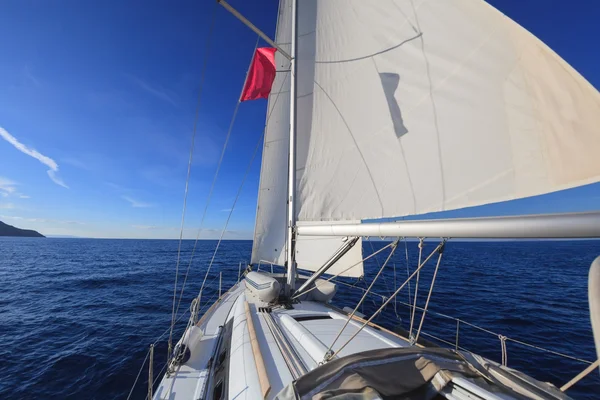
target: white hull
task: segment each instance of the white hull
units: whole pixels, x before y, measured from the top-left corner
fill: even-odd
[[[292,309],[263,302],[243,281],[233,287],[210,308],[195,326],[188,330],[180,342],[185,342],[190,351],[189,359],[180,365],[172,364],[154,394],[153,399],[258,399],[289,398],[279,393],[291,383],[318,367],[325,357],[330,345],[348,318],[347,314],[328,304],[314,301],[303,301],[293,305]],[[449,399],[568,398],[552,385],[539,382],[520,374],[517,378],[511,370],[477,356],[469,354],[465,357],[484,370],[499,370],[495,376],[498,384],[480,385],[478,380],[454,374],[442,385],[444,375],[441,371],[431,382],[432,388],[438,387],[440,394]],[[410,342],[402,336],[373,324],[367,326],[334,357],[333,362],[349,355],[379,349],[412,348]],[[354,317],[331,350],[335,353],[362,325],[360,318]],[[391,374],[389,380],[402,380],[402,376]],[[247,315],[251,316],[253,324],[248,324]],[[255,335],[256,341],[253,347],[252,339]]]

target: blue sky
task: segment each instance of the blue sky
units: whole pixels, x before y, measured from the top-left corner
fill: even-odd
[[[0,162],[0,220],[21,227],[40,230],[43,234],[93,237],[178,238],[188,155],[205,44],[215,0],[176,1],[110,1],[96,2],[72,0],[38,1],[4,0],[0,17]],[[203,94],[188,201],[185,237],[195,237],[210,185],[256,38],[250,31],[221,8],[216,9],[216,27]],[[538,36],[586,77],[596,88],[600,87],[600,3],[595,1],[495,0],[489,2]],[[265,100],[242,103],[206,221],[203,238],[215,238],[223,225],[251,154],[264,126]],[[600,185],[589,186],[539,197],[445,213],[446,217],[593,210],[600,204]],[[260,164],[257,158],[229,226],[229,238],[252,238]],[[246,1],[230,0],[233,5],[271,36],[275,30],[276,0]]]

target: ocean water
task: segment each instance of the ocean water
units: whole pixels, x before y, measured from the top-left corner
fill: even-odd
[[[53,398],[68,399],[126,399],[147,353],[149,344],[156,341],[154,368],[156,377],[165,363],[167,334],[171,315],[177,240],[125,240],[0,238],[0,398],[31,399]],[[444,252],[423,331],[451,343],[455,342],[456,322],[433,313],[448,314],[508,337],[590,361],[596,358],[589,319],[587,299],[587,276],[590,263],[600,252],[600,241],[450,242]],[[508,365],[542,380],[562,385],[585,368],[586,364],[529,348],[509,341],[507,345]],[[219,270],[223,273],[222,288],[226,290],[237,281],[239,262],[249,260],[251,241],[226,241],[221,244],[204,297],[206,305],[218,294]],[[406,254],[412,271],[417,261],[418,251],[416,242],[401,243],[375,288],[377,293],[388,296],[394,284],[403,282],[407,273]],[[497,361],[501,358],[499,337],[461,324],[459,345]],[[188,309],[191,299],[197,294],[216,241],[201,241],[198,245],[179,314]],[[404,304],[410,299],[407,287],[376,321],[391,328],[399,324],[408,329],[409,315]],[[578,399],[595,399],[600,395],[600,376],[595,371],[567,393]],[[354,306],[360,297],[358,289],[342,285],[334,302],[337,306]],[[143,399],[147,392],[147,370],[145,366],[130,398]],[[434,266],[433,262],[421,276],[419,300],[423,306]],[[387,254],[387,250],[366,265],[366,281],[372,279]],[[187,269],[193,241],[185,241],[182,250],[181,280]],[[381,297],[369,296],[361,310],[368,315],[382,305]],[[365,254],[384,246],[380,241],[363,245]],[[365,288],[369,282],[345,279],[347,284]],[[176,341],[188,316],[184,315],[176,329]],[[424,252],[432,251],[436,244],[427,241]]]

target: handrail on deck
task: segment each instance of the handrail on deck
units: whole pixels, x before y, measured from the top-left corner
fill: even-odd
[[[459,345],[460,326],[464,324],[478,330],[497,337],[501,341],[508,341],[565,358],[584,363],[590,365],[594,363],[594,362],[569,355],[534,345],[512,338],[500,334],[458,318],[428,309],[427,313],[455,321],[457,325],[455,339],[454,343],[440,338],[429,333],[422,332],[424,335],[440,342],[461,350],[470,351],[466,348]],[[367,291],[364,288],[348,284],[338,280],[333,280],[332,282],[353,288],[363,291]],[[372,291],[368,293],[384,300],[390,297],[379,293]],[[398,304],[411,308],[415,305],[398,300],[396,300]],[[424,308],[416,306],[416,310],[424,311]],[[600,290],[600,272],[598,274],[599,279],[598,283],[598,287]],[[600,266],[600,256],[597,260]],[[598,308],[600,313],[600,302]],[[503,347],[501,342],[501,344],[501,350]],[[600,267],[597,268],[600,271]]]

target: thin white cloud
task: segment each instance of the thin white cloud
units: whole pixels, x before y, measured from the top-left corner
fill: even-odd
[[[13,209],[15,208],[14,204],[10,203],[0,203],[0,209]]]
[[[27,199],[31,197],[17,191],[18,183],[15,182],[9,179],[4,177],[0,177],[0,196],[5,198],[10,197],[17,197],[23,199]]]
[[[122,196],[122,198],[130,203],[132,207],[139,208],[145,208],[152,207],[155,205],[136,200],[129,196]]]
[[[16,192],[16,187],[17,183],[7,178],[1,177],[0,178],[0,191],[7,192],[5,193],[10,194]]]
[[[157,98],[167,102],[173,105],[173,106],[177,106],[177,104],[171,95],[167,93],[167,91],[161,88],[155,87],[140,79],[134,76],[129,76],[135,84],[145,91],[151,94]]]
[[[51,180],[58,185],[68,189],[69,188],[60,178],[56,176],[56,172],[58,172],[53,170],[48,170],[47,173]]]
[[[150,230],[159,229],[162,227],[155,225],[132,225],[133,228],[145,230]]]
[[[123,191],[125,191],[125,188],[112,182],[104,182],[106,185],[116,190]]]
[[[83,162],[76,158],[72,158],[68,157],[66,158],[62,158],[60,162],[65,163],[84,170],[89,170],[88,166]]]
[[[62,220],[43,218],[38,218],[15,216],[4,215],[0,215],[0,218],[19,220],[30,222],[41,223],[48,223],[72,225],[85,225],[85,223],[80,221],[66,220]]]
[[[68,187],[61,179],[57,177],[56,173],[58,172],[59,168],[56,162],[51,158],[40,153],[36,150],[28,147],[20,142],[13,136],[4,129],[0,127],[0,136],[6,141],[12,145],[18,150],[25,154],[30,156],[36,159],[49,168],[48,175],[53,182],[63,187],[68,188]]]

